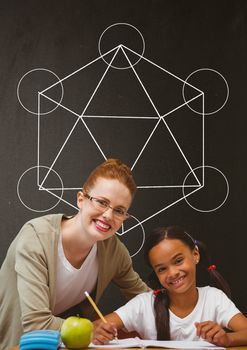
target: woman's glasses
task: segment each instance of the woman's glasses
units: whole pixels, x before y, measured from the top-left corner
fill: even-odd
[[[124,208],[120,207],[113,208],[106,200],[91,196],[86,193],[83,193],[84,196],[91,201],[91,202],[95,208],[96,209],[102,212],[104,212],[110,208],[112,209],[113,215],[116,219],[122,220],[130,217],[130,215]]]

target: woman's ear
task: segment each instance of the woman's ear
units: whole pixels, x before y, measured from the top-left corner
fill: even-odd
[[[80,210],[81,208],[81,206],[84,199],[84,196],[82,191],[79,191],[77,194],[77,205]]]

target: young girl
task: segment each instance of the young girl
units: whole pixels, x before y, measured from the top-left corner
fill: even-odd
[[[133,269],[131,259],[127,249],[120,241],[115,234],[128,216],[128,210],[132,202],[136,190],[136,186],[129,167],[118,160],[110,159],[99,165],[89,176],[77,197],[78,212],[74,215],[69,217],[63,214],[52,214],[34,219],[25,224],[12,243],[0,271],[0,349],[6,349],[19,343],[21,333],[37,329],[48,329],[59,330],[65,318],[77,314],[94,320],[93,310],[88,301],[83,299],[86,290],[94,297],[97,303],[110,282],[116,283],[128,300],[142,292],[148,291],[148,288]]]
[[[136,297],[110,315],[106,316],[108,323],[95,322],[94,343],[99,344],[106,343],[116,335],[117,329],[125,328],[129,331],[137,331],[140,336],[145,339],[172,340],[197,340],[201,338],[220,346],[228,347],[230,346],[247,345],[247,318],[240,312],[229,298],[229,287],[217,270],[215,265],[211,264],[204,245],[196,241],[180,227],[175,226],[156,230],[146,239],[144,251],[146,259],[153,270],[150,286],[156,290],[141,294]],[[196,269],[197,265],[208,272],[215,287],[196,287]]]

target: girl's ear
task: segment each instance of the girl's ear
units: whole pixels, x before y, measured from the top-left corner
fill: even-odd
[[[194,249],[193,254],[195,263],[198,264],[200,260],[200,255],[197,245]]]
[[[84,196],[82,191],[79,191],[77,194],[77,205],[80,210],[81,208],[81,206],[84,199]]]

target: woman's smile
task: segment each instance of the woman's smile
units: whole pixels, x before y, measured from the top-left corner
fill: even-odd
[[[111,229],[111,225],[109,225],[106,221],[98,220],[100,219],[95,219],[93,220],[97,229],[101,231],[106,232],[110,229]]]

